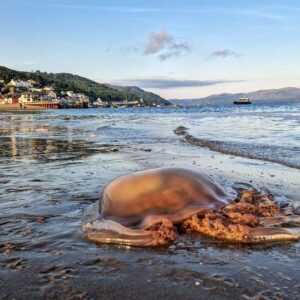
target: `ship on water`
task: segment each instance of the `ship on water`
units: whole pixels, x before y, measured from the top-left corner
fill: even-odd
[[[242,105],[247,104],[251,104],[250,99],[248,97],[244,96],[245,97],[241,97],[239,100],[235,100],[233,103],[233,104]]]

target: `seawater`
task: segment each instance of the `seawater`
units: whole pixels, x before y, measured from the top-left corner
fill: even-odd
[[[2,145],[0,159],[7,157],[24,157],[36,159],[63,159],[75,156],[84,156],[89,152],[97,151],[94,146],[106,143],[110,145],[129,147],[150,146],[159,149],[161,142],[175,143],[178,138],[174,136],[173,131],[177,126],[182,125],[188,128],[188,133],[203,140],[219,142],[221,151],[236,150],[237,156],[242,148],[243,156],[274,161],[293,167],[300,168],[300,105],[262,105],[240,106],[194,107],[180,109],[164,108],[91,109],[85,110],[58,110],[43,112],[39,114],[0,114],[0,141]],[[89,151],[84,151],[84,146],[88,147]]]

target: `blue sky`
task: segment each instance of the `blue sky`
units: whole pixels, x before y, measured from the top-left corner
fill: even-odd
[[[167,98],[194,98],[216,93],[248,91],[289,86],[300,86],[300,1],[257,0],[247,1],[156,0],[149,1],[139,0],[73,0],[26,0],[0,0],[1,13],[0,22],[0,64],[18,70],[38,70],[50,72],[70,72],[103,82],[133,85],[138,85],[148,90],[156,92]]]

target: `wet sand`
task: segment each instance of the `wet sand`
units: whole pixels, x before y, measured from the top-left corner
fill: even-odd
[[[0,104],[0,111],[27,111],[46,110],[43,108],[29,105],[28,104],[26,109],[22,108],[19,103],[15,104]]]
[[[75,127],[71,130],[63,126],[41,125],[29,117],[27,121],[27,131],[18,132],[18,119],[14,119],[12,127],[0,132],[1,157],[0,172],[0,299],[208,299],[300,299],[299,243],[251,246],[225,243],[195,234],[182,235],[170,246],[155,249],[135,248],[111,245],[97,245],[83,239],[79,231],[84,211],[98,200],[99,190],[111,179],[119,175],[134,171],[163,166],[177,166],[201,169],[228,189],[235,182],[242,181],[271,191],[277,196],[288,197],[299,201],[299,171],[278,164],[217,153],[190,145],[172,133],[172,144],[169,139],[159,141],[159,147],[145,142],[136,147],[119,140],[108,144],[104,137],[100,143],[93,143],[81,140],[82,129]]]

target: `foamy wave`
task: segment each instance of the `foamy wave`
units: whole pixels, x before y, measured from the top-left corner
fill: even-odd
[[[255,159],[273,162],[281,164],[289,167],[294,168],[300,169],[300,147],[288,147],[272,145],[254,144],[238,142],[223,141],[219,141],[200,138],[197,138],[191,135],[185,130],[180,134],[184,136],[184,140],[190,144],[197,146],[204,147],[216,152]]]

